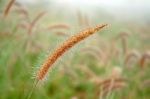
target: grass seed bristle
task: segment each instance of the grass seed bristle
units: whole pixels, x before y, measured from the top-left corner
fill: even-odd
[[[89,28],[76,34],[75,35],[70,37],[65,41],[57,48],[56,48],[52,54],[50,54],[44,62],[39,69],[36,74],[36,79],[38,80],[42,80],[46,74],[48,70],[55,62],[61,55],[77,43],[89,36],[93,34],[107,25],[108,24],[100,24],[93,28]]]

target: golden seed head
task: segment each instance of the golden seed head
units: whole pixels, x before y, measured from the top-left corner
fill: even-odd
[[[108,24],[100,24],[93,28],[89,28],[76,34],[75,35],[70,37],[54,50],[52,54],[51,53],[43,63],[39,69],[36,74],[36,79],[38,80],[42,80],[46,74],[48,70],[63,53],[64,55],[64,51],[65,53],[66,51],[77,43],[84,39],[90,35],[93,34],[100,29],[106,26]]]

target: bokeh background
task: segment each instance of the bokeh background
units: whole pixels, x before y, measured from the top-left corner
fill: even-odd
[[[59,58],[49,71],[47,76],[44,80],[40,81],[33,91],[31,99],[150,99],[150,27],[150,0],[74,0],[0,0],[0,99],[25,99],[31,91],[34,83],[35,73],[46,57],[61,43],[69,37],[88,27],[92,27],[98,24],[107,23],[108,26],[76,45]]]

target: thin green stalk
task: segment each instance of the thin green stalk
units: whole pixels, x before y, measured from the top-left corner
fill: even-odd
[[[33,93],[33,92],[37,85],[39,81],[40,80],[35,80],[33,84],[32,88],[30,92],[25,99],[31,99],[31,97]]]

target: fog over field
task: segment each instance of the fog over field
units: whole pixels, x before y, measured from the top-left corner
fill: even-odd
[[[91,12],[95,12],[95,10],[99,9],[106,12],[112,16],[116,18],[121,19],[132,21],[136,20],[143,21],[148,21],[149,23],[150,19],[149,17],[150,15],[150,1],[148,0],[115,0],[88,0],[90,1],[84,0],[16,0],[18,1],[24,3],[22,4],[33,5],[37,5],[42,4],[48,8],[52,6],[56,7],[58,9],[62,9],[62,8],[67,11],[69,10],[73,10],[80,9],[84,11]]]
[[[150,99],[150,27],[150,0],[0,0],[0,90],[0,99]]]

